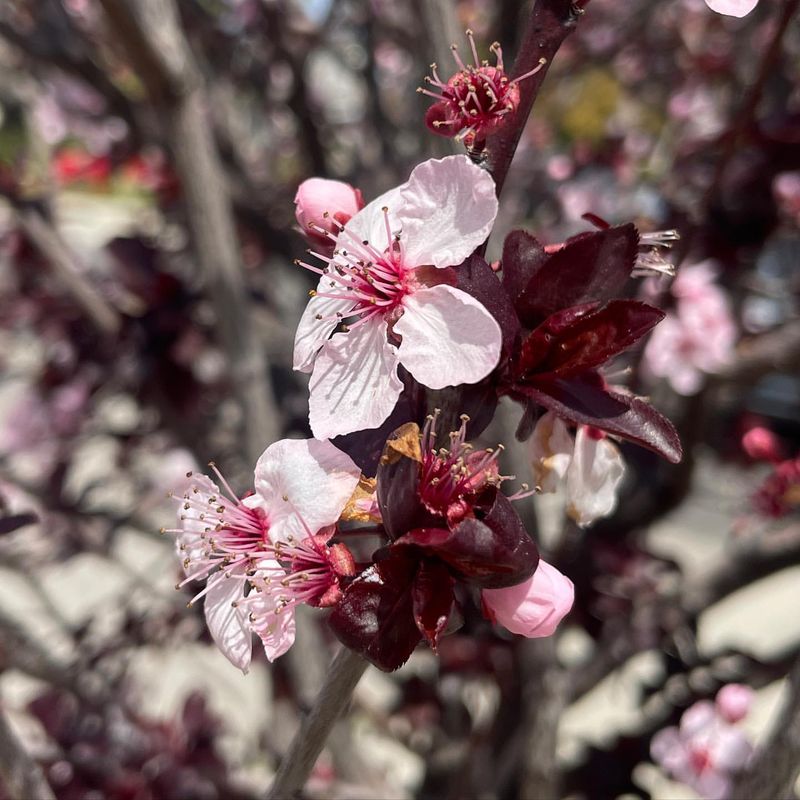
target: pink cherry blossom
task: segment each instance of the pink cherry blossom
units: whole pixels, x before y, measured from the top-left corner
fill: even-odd
[[[683,395],[693,395],[703,386],[705,374],[715,372],[730,361],[736,336],[736,330],[729,302],[724,292],[712,281],[716,273],[708,261],[697,265],[682,267],[671,289],[676,299],[675,307],[656,328],[650,338],[644,352],[645,365],[652,375],[667,379],[675,391]]]
[[[745,767],[753,751],[753,746],[743,731],[731,724],[731,719],[721,712],[720,706],[725,706],[732,697],[723,694],[728,687],[724,687],[718,696],[716,705],[708,700],[697,702],[683,713],[679,727],[668,727],[658,732],[653,738],[651,744],[651,755],[671,777],[687,785],[707,800],[724,800],[730,796],[733,776]],[[741,696],[736,699],[737,711],[742,709]]]
[[[465,156],[455,156],[424,162],[416,167],[407,182],[374,200],[329,238],[337,243],[333,257],[313,253],[327,266],[320,268],[297,262],[322,276],[300,322],[295,339],[294,369],[312,372],[310,383],[310,424],[315,437],[326,438],[378,426],[389,416],[403,388],[397,370],[401,363],[416,380],[432,389],[480,381],[498,365],[502,337],[498,323],[476,299],[446,282],[448,274],[432,268],[456,267],[486,239],[493,225],[498,207],[492,178]]]
[[[736,723],[746,717],[750,710],[755,693],[751,687],[741,684],[728,684],[721,688],[715,699],[718,712],[725,720],[731,723]]]
[[[599,518],[611,514],[616,507],[618,487],[624,475],[625,466],[618,448],[599,430],[580,424],[574,439],[565,422],[552,412],[547,412],[538,420],[529,444],[535,482],[541,492],[554,492],[561,484],[565,485],[567,498],[567,513],[581,527],[589,525]]]
[[[316,246],[327,250],[328,255],[332,249],[326,233],[337,233],[340,225],[345,224],[365,206],[361,191],[344,182],[319,178],[310,178],[300,184],[294,199],[296,219],[303,232]]]
[[[721,14],[740,18],[745,16],[751,12],[758,4],[758,0],[704,0],[710,9]]]
[[[329,443],[315,440],[283,440],[267,447],[255,468],[255,492],[240,499],[212,464],[225,493],[207,475],[192,476],[180,502],[176,544],[186,577],[181,586],[193,580],[206,580],[206,586],[193,600],[204,597],[205,618],[212,636],[222,652],[234,665],[247,672],[251,658],[253,631],[260,636],[270,662],[287,651],[294,639],[294,607],[300,603],[326,607],[338,599],[340,577],[354,574],[353,561],[344,545],[328,545],[334,525],[354,491],[361,472],[348,456]]]
[[[523,583],[502,589],[483,589],[481,595],[484,612],[488,618],[515,633],[530,638],[546,637],[552,635],[561,621],[571,609],[574,601],[574,584],[558,570],[540,558],[535,574]]]

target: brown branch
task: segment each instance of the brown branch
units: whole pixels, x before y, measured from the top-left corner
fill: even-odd
[[[262,343],[254,331],[235,228],[233,211],[223,170],[207,117],[208,99],[201,75],[182,30],[174,0],[100,0],[110,24],[144,84],[150,99],[162,114],[170,147],[181,183],[194,247],[219,324],[221,341],[226,353],[237,398],[243,405],[245,417],[243,443],[250,459],[254,461],[267,443],[278,438],[281,429]]]
[[[520,102],[513,120],[488,142],[488,166],[496,184],[496,192],[499,197],[511,163],[534,103],[554,57],[564,40],[574,29],[582,11],[569,0],[536,0],[523,32],[518,54],[510,73],[512,79],[534,69],[545,58],[544,66],[536,74],[520,83]]]
[[[287,754],[282,761],[272,786],[267,795],[268,800],[288,800],[299,795],[323,747],[334,724],[348,703],[356,686],[368,665],[361,656],[343,646],[335,657],[328,671],[327,678],[318,695],[314,707],[305,719],[291,743]]]
[[[751,765],[737,780],[731,795],[733,798],[745,800],[770,800],[794,797],[794,785],[800,771],[800,659],[798,659],[790,672],[787,682],[787,697],[781,712],[773,727],[768,739],[760,746]]]
[[[44,256],[56,278],[101,334],[110,338],[114,337],[121,329],[121,319],[118,313],[92,285],[89,280],[85,277],[78,257],[58,231],[46,218],[39,205],[16,203],[12,200],[20,227],[34,247]]]
[[[11,728],[5,715],[0,708],[0,773],[9,796],[23,800],[55,800],[55,796],[40,767],[30,756]]]

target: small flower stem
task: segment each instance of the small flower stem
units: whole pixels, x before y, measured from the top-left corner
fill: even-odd
[[[333,659],[325,681],[310,712],[302,723],[281,763],[270,790],[266,796],[267,800],[288,800],[299,795],[321,752],[334,724],[350,700],[353,692],[368,665],[361,656],[343,646]]]
[[[510,74],[510,78],[521,76],[535,69],[542,59],[546,59],[544,66],[535,74],[520,83],[520,102],[513,120],[488,141],[488,166],[496,184],[496,192],[499,197],[515,152],[533,105],[556,53],[565,39],[574,29],[579,17],[583,12],[581,5],[570,0],[536,0],[522,35],[519,51]]]

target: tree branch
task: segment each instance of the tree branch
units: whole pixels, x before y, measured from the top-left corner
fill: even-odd
[[[328,672],[328,676],[317,697],[314,707],[305,719],[290,745],[288,752],[282,761],[272,786],[267,795],[268,800],[287,800],[298,796],[312,770],[334,724],[348,703],[356,686],[368,665],[362,657],[343,646],[334,658]]]
[[[255,461],[267,442],[277,439],[281,430],[262,343],[254,332],[236,234],[233,211],[223,171],[206,114],[208,104],[201,74],[193,58],[182,30],[174,0],[100,0],[109,21],[144,84],[151,100],[163,114],[167,138],[181,183],[195,252],[206,281],[209,296],[215,308],[222,344],[226,352],[237,398],[244,408],[245,420],[243,443],[250,460]]]

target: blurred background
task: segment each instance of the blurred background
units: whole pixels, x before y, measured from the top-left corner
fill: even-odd
[[[176,512],[166,493],[213,457],[237,491],[248,490],[256,457],[275,438],[307,435],[307,377],[291,370],[292,339],[314,278],[291,263],[305,248],[294,222],[294,192],[303,178],[321,176],[348,181],[369,199],[404,180],[416,162],[454,149],[424,129],[425,98],[415,92],[435,59],[443,76],[453,71],[449,42],[469,53],[463,30],[471,27],[484,57],[497,39],[510,65],[529,4],[508,0],[7,0],[0,5],[0,771],[0,798],[27,797],[14,766],[59,798],[161,800],[253,799],[262,793],[323,676],[334,644],[320,613],[300,620],[297,646],[272,666],[261,655],[244,677],[212,646],[199,607],[186,608],[194,589],[174,590],[180,569],[168,534]],[[525,500],[546,552],[576,584],[576,606],[556,640],[522,640],[495,629],[477,615],[442,643],[439,659],[423,649],[392,676],[370,668],[314,772],[307,795],[336,798],[694,797],[690,788],[670,782],[648,755],[652,736],[727,682],[746,683],[759,691],[743,727],[757,745],[781,703],[783,677],[800,651],[800,269],[800,43],[795,2],[765,2],[741,21],[712,13],[702,0],[593,0],[550,70],[507,181],[488,257],[498,259],[505,233],[523,226],[550,244],[589,227],[585,212],[652,231],[676,227],[683,237],[666,257],[678,266],[678,279],[644,279],[637,291],[670,312],[669,334],[626,358],[618,379],[651,400],[678,425],[687,456],[675,467],[636,447],[622,446],[629,467],[616,514],[583,531],[566,519],[561,495]],[[504,404],[487,440],[508,445],[509,471],[530,480],[525,450],[512,442],[519,410]]]

